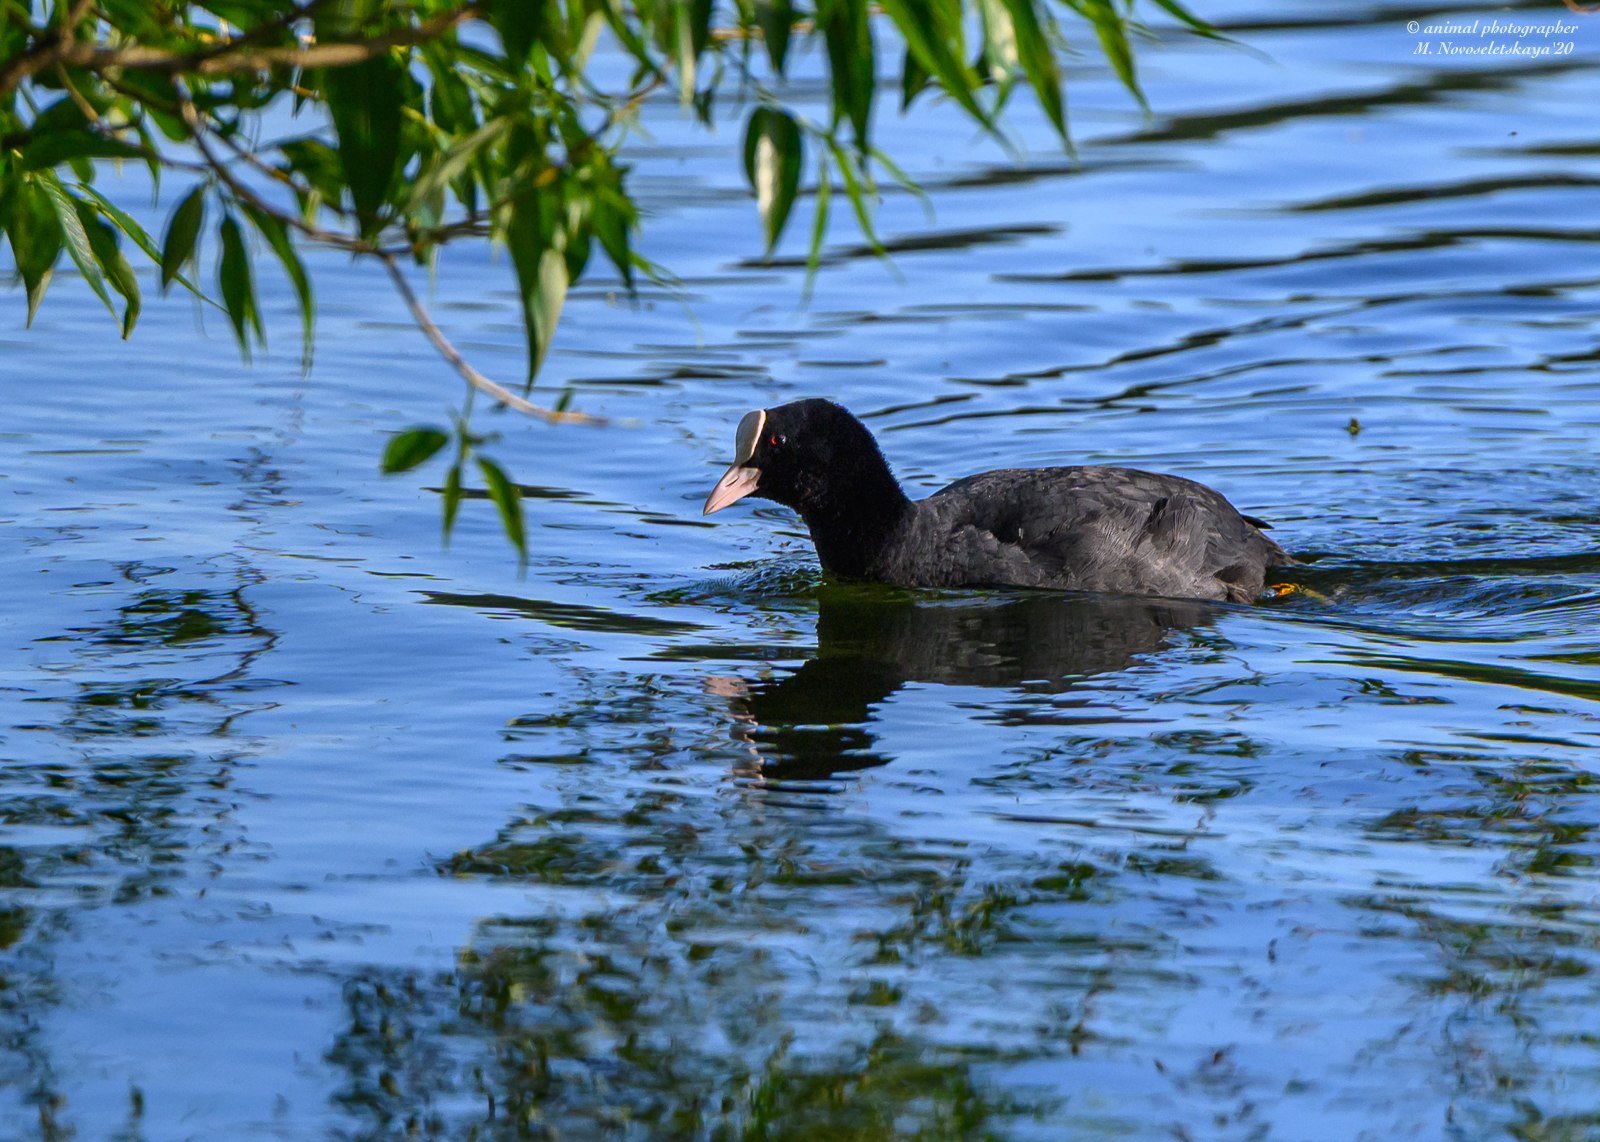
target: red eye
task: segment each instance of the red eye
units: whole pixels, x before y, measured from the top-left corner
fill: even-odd
[[[786,438],[783,434],[777,433],[773,433],[769,438],[768,442],[770,446],[775,448],[783,446],[786,442]]]

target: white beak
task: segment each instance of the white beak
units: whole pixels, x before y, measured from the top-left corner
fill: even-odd
[[[761,474],[760,469],[748,465],[755,452],[766,418],[766,410],[756,410],[749,413],[741,420],[736,433],[736,454],[734,462],[714,486],[704,505],[703,514],[708,515],[720,510],[757,491]]]

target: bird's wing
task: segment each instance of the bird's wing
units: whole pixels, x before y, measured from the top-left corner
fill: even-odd
[[[1214,490],[1182,478],[1120,468],[1080,467],[994,471],[958,481],[926,501],[950,527],[958,560],[964,547],[977,567],[994,558],[987,550],[995,545],[1009,553],[1008,565],[1020,559],[1029,569],[1017,582],[1074,589],[1249,600],[1260,588],[1261,570],[1283,552]]]

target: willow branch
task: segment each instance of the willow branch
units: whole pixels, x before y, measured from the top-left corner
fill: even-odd
[[[284,69],[301,69],[352,66],[387,53],[391,48],[430,42],[478,12],[477,6],[470,4],[418,24],[360,41],[273,48],[252,48],[249,34],[203,50],[185,53],[140,46],[109,48],[75,40],[70,33],[43,36],[32,50],[18,56],[0,70],[0,99],[10,95],[20,83],[42,70],[56,65],[100,71],[116,68],[188,75],[216,75]]]
[[[384,251],[377,255],[383,260],[400,295],[415,321],[435,348],[469,385],[498,402],[548,423],[604,424],[606,419],[585,413],[552,410],[536,405],[513,393],[476,370],[444,335],[420,301],[394,256]]]

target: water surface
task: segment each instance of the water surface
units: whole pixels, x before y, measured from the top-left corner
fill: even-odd
[[[1416,57],[1406,21],[1504,16],[1503,8],[1364,5],[1304,18],[1242,0],[1202,7],[1251,51],[1165,35],[1142,50],[1152,116],[1145,119],[1087,52],[1070,74],[1076,160],[1018,100],[1020,164],[938,107],[879,127],[932,199],[885,190],[886,266],[838,216],[810,305],[802,307],[803,232],[765,264],[729,126],[708,139],[662,100],[634,159],[649,252],[684,278],[683,297],[596,280],[574,293],[540,388],[618,423],[557,430],[490,413],[498,456],[526,483],[533,559],[520,577],[486,502],[468,502],[450,548],[438,544],[437,472],[376,476],[386,434],[445,416],[458,387],[371,270],[315,255],[321,302],[316,369],[299,372],[293,299],[265,268],[275,351],[242,367],[223,321],[177,300],[151,306],[129,345],[78,283],[61,280],[29,333],[7,308],[0,474],[0,1085],[4,1137],[671,1137],[1594,1138],[1600,1130],[1596,747],[1600,745],[1600,271],[1596,271],[1600,18],[1516,5],[1527,20],[1577,22],[1567,57]],[[905,482],[922,492],[989,466],[1127,462],[1211,482],[1309,561],[1289,594],[1258,607],[1084,597],[884,591],[824,583],[794,517],[767,504],[698,516],[745,410],[810,394],[838,397],[868,419]],[[520,375],[515,302],[505,261],[465,246],[448,253],[432,301],[448,330],[491,375]]]

